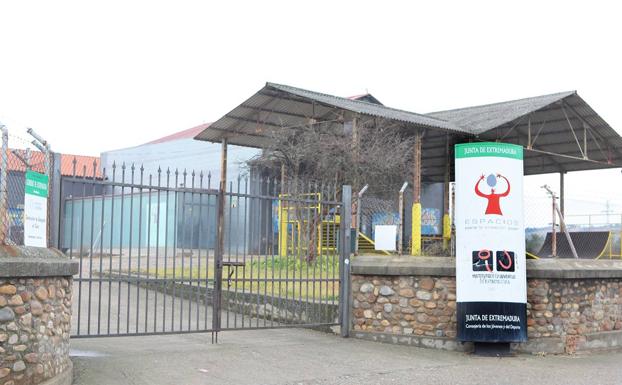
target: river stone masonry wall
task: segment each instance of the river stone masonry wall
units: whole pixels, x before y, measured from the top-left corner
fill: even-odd
[[[431,347],[452,350],[470,350],[472,345],[456,342],[456,303],[455,260],[446,258],[432,258],[414,257],[402,258],[358,257],[353,261],[352,290],[352,334],[356,337],[381,341]],[[528,292],[527,317],[529,342],[512,346],[515,351],[557,353],[571,353],[622,347],[622,261],[591,261],[548,260],[544,261],[528,261]]]
[[[42,249],[0,246],[0,385],[38,384],[53,380],[58,384],[71,383],[71,362],[69,356],[69,336],[71,328],[72,275],[77,269],[76,263],[68,260],[57,251]]]

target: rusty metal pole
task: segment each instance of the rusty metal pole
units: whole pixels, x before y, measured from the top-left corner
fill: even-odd
[[[413,172],[413,195],[412,218],[411,250],[411,255],[416,256],[421,255],[422,248],[421,235],[421,185],[422,151],[422,141],[423,133],[420,129],[415,133]]]
[[[8,167],[8,131],[5,126],[0,123],[0,128],[2,137],[2,141],[0,159],[0,213],[0,244],[5,244],[7,239],[8,227],[8,191],[7,187]]]
[[[215,270],[213,297],[213,305],[212,342],[218,343],[218,333],[221,327],[220,323],[220,319],[222,295],[222,274],[223,264],[225,224],[224,211],[226,187],[227,175],[227,138],[222,138],[221,161],[221,170],[218,196],[217,219],[217,239],[214,264]]]
[[[351,122],[352,126],[352,141],[351,145],[354,156],[354,161],[357,166],[354,172],[353,184],[355,189],[359,188],[359,173],[360,168],[358,167],[360,160],[360,135],[358,121],[356,117],[354,117]]]

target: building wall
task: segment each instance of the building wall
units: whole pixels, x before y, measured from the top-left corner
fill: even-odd
[[[173,171],[177,169],[182,173],[184,169],[190,172],[194,170],[197,175],[201,172],[205,174],[203,187],[207,188],[207,175],[211,173],[211,188],[217,188],[220,180],[221,145],[187,138],[167,142],[152,144],[146,144],[134,147],[103,152],[101,156],[101,163],[107,178],[112,179],[112,166],[115,162],[117,166],[115,180],[121,181],[121,166],[124,162],[128,168],[133,163],[137,168],[144,167],[144,183],[148,183],[150,173],[153,177],[153,182],[157,184],[157,176],[158,168],[162,168],[162,185],[166,184],[166,177],[164,173],[168,167]],[[238,176],[244,175],[246,171],[243,163],[259,154],[260,150],[252,148],[229,145],[228,150],[228,163],[227,172],[228,180],[236,180]],[[188,175],[185,187],[191,187],[191,177]],[[183,183],[183,179],[180,175],[176,185],[180,187]],[[135,181],[139,182],[140,175],[136,169]],[[126,182],[131,178],[129,172],[126,168]],[[175,176],[171,175],[171,186],[175,185]],[[198,175],[195,180],[195,186],[199,187]]]

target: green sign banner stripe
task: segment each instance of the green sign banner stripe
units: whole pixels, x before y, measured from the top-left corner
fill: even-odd
[[[458,158],[481,157],[503,157],[523,160],[523,146],[505,143],[489,142],[478,142],[476,143],[471,143],[455,144],[455,157]]]
[[[27,171],[25,177],[25,193],[42,197],[48,197],[48,176],[43,174],[38,173],[33,171]]]

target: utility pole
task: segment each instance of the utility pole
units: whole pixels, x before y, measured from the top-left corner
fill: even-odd
[[[572,240],[566,226],[564,218],[556,202],[559,197],[556,194],[548,185],[543,185],[542,188],[546,190],[549,195],[552,199],[552,242],[551,249],[553,257],[557,257],[556,217],[556,213],[559,216],[561,229],[564,233],[573,255],[575,259],[578,259],[578,255],[575,248]]]

